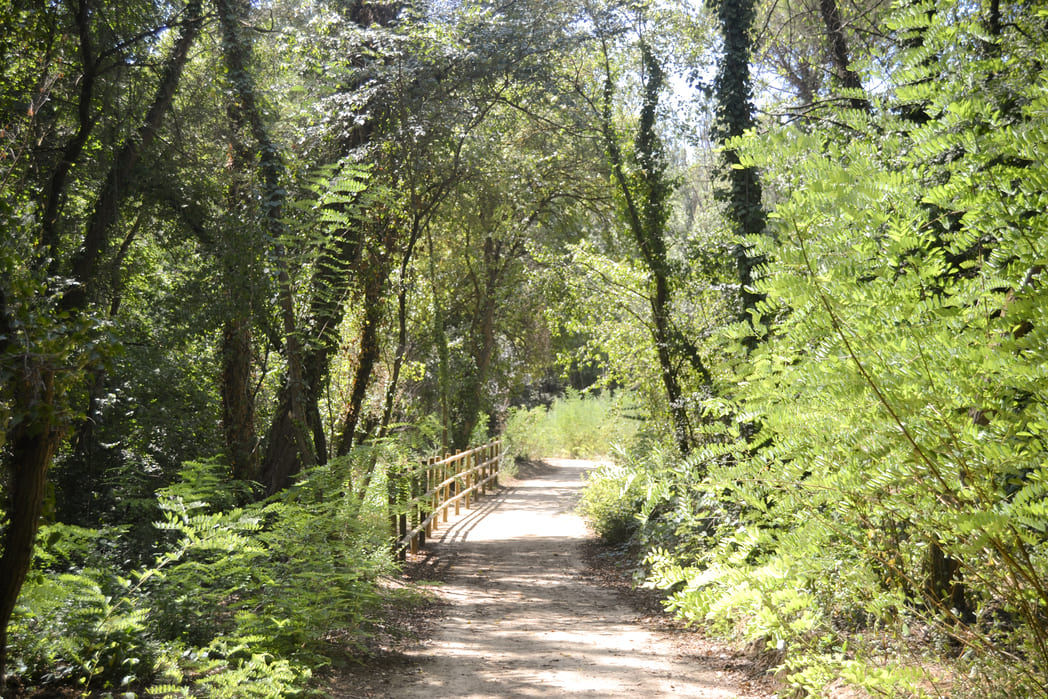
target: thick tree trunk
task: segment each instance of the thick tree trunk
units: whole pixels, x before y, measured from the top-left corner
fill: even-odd
[[[820,0],[820,10],[829,43],[830,53],[841,87],[854,91],[862,91],[862,84],[858,74],[851,68],[846,38],[837,0]],[[848,99],[852,108],[869,112],[870,104],[865,98],[853,96]]]
[[[223,330],[222,347],[222,370],[221,391],[223,416],[222,421],[228,457],[234,477],[243,480],[258,480],[260,476],[258,465],[254,398],[251,383],[251,369],[253,358],[252,334],[250,321],[241,315],[227,320]]]
[[[12,404],[12,411],[21,416],[22,420],[10,436],[10,478],[6,503],[8,523],[3,536],[3,553],[0,559],[0,693],[4,692],[7,652],[7,628],[30,565],[44,499],[48,470],[61,435],[58,419],[54,412],[55,372],[50,366],[37,364],[38,360],[27,356]]]
[[[242,0],[215,0],[222,29],[223,56],[236,100],[232,108],[237,112],[239,121],[249,128],[257,146],[258,161],[263,185],[262,205],[270,243],[277,270],[277,307],[283,330],[286,373],[287,418],[280,423],[284,427],[278,433],[288,436],[290,448],[269,448],[261,468],[261,479],[270,495],[289,485],[292,475],[317,461],[309,435],[302,341],[297,326],[293,292],[283,240],[285,232],[282,213],[287,193],[283,186],[284,168],[279,147],[269,136],[255,93],[255,85],[251,72],[252,44],[242,35],[250,5]],[[277,432],[275,425],[270,434]]]
[[[724,51],[714,85],[717,114],[716,136],[722,145],[731,139],[742,135],[754,125],[750,63],[753,41],[751,30],[755,14],[754,0],[722,0],[716,5],[724,43]],[[759,339],[759,331],[753,317],[764,296],[754,289],[755,273],[765,262],[761,256],[752,254],[752,245],[744,240],[745,236],[760,235],[766,233],[766,220],[762,205],[762,190],[756,170],[751,167],[741,168],[738,155],[733,149],[725,149],[723,153],[729,181],[729,190],[723,195],[728,204],[728,218],[738,241],[733,252],[740,288],[741,311],[739,320],[750,324],[755,332],[744,341],[748,349],[754,349]]]

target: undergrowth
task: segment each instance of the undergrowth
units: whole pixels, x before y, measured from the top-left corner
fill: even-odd
[[[157,555],[150,565],[125,571],[110,554],[123,530],[91,530],[60,524],[44,526],[33,571],[22,592],[10,632],[11,668],[26,686],[63,685],[112,696],[287,697],[310,695],[310,676],[337,656],[364,650],[383,599],[376,581],[393,567],[383,517],[361,518],[359,501],[351,486],[351,460],[339,460],[311,471],[294,486],[270,501],[245,505],[243,486],[226,479],[219,461],[186,464],[180,482],[157,493],[163,519],[155,524]]]
[[[758,285],[769,332],[756,346],[743,348],[752,326],[729,327],[720,338],[730,366],[720,368],[720,397],[703,401],[700,444],[684,459],[640,454],[594,473],[583,501],[599,529],[630,536],[648,554],[649,584],[667,591],[670,610],[705,629],[751,640],[776,652],[785,684],[797,696],[826,696],[845,683],[879,697],[1043,697],[1048,690],[1048,444],[1048,286],[1044,282],[1048,248],[1048,87],[1039,76],[1046,11],[1020,15],[1006,31],[1011,51],[1006,58],[987,42],[982,18],[971,4],[949,2],[926,6],[900,4],[894,27],[918,46],[897,56],[905,70],[874,110],[838,114],[841,125],[814,131],[788,124],[738,141],[745,165],[758,166],[776,193],[769,234],[749,241],[767,267]],[[914,121],[904,114],[915,105],[932,118]],[[878,139],[854,138],[874,126]]]
[[[510,408],[503,434],[507,456],[526,459],[547,457],[582,458],[600,458],[608,455],[613,445],[629,443],[635,439],[640,428],[633,406],[636,401],[628,392],[604,392],[593,394],[583,394],[569,389],[564,396],[556,398],[549,407],[540,405],[532,408]]]

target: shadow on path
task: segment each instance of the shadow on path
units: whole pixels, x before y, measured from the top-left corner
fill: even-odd
[[[449,605],[433,639],[408,654],[418,665],[385,680],[368,695],[403,699],[445,697],[481,699],[560,696],[621,697],[689,696],[716,699],[745,696],[726,684],[724,674],[677,657],[671,640],[643,627],[633,610],[621,603],[614,591],[599,587],[584,576],[579,547],[590,535],[574,510],[585,472],[594,465],[590,462],[551,459],[540,465],[526,466],[512,483],[478,502],[479,506],[444,526],[428,545],[444,567],[440,595]]]

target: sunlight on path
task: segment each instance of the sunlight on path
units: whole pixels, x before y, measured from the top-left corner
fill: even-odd
[[[545,464],[480,502],[478,509],[463,514],[432,543],[443,559],[450,560],[446,583],[439,592],[451,604],[441,629],[427,645],[415,652],[420,666],[412,676],[394,678],[386,696],[408,699],[442,697],[478,698],[583,696],[590,697],[648,697],[675,696],[716,698],[747,697],[728,686],[722,673],[698,667],[694,659],[675,658],[671,642],[637,623],[635,611],[619,603],[615,593],[584,581],[578,548],[589,533],[573,509],[589,462],[549,459]]]

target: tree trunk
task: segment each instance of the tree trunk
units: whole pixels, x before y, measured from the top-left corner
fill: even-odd
[[[753,0],[722,0],[716,5],[724,43],[723,54],[714,85],[716,108],[716,133],[721,144],[741,135],[754,126],[750,64],[753,39],[751,31],[755,13]],[[765,296],[754,289],[755,271],[764,264],[764,257],[752,253],[752,245],[744,238],[766,233],[766,219],[762,206],[762,190],[756,170],[751,167],[741,168],[738,155],[734,150],[725,148],[723,152],[729,183],[729,190],[721,195],[728,201],[728,219],[737,240],[733,253],[740,287],[741,312],[740,321],[749,323],[754,333],[745,340],[746,347],[751,350],[758,344],[760,332],[754,320],[758,305]]]
[[[432,233],[427,232],[429,273],[430,277],[432,298],[433,338],[438,354],[438,387],[442,430],[441,441],[442,451],[447,453],[450,445],[450,408],[449,404],[451,391],[450,380],[450,355],[444,323],[444,319],[437,280]]]
[[[674,427],[674,437],[681,454],[685,456],[690,453],[694,438],[688,414],[683,399],[683,394],[676,367],[676,360],[671,351],[668,313],[669,309],[668,304],[669,300],[668,285],[664,277],[656,277],[656,291],[651,301],[653,320],[653,337],[660,366],[660,371]]]
[[[303,358],[305,401],[307,425],[312,434],[314,452],[319,463],[325,462],[328,455],[328,445],[319,409],[322,385],[329,371],[331,359],[338,347],[339,339],[338,333],[344,317],[346,302],[353,276],[347,270],[359,259],[362,237],[347,230],[341,233],[334,252],[323,256],[312,281],[313,296],[310,303],[309,337],[310,341]],[[277,466],[295,458],[294,434],[290,414],[291,404],[288,385],[281,388],[280,396],[267,441],[268,445],[266,460],[271,471],[290,471],[290,466]]]
[[[657,109],[664,78],[661,65],[648,47],[641,45],[646,78],[643,87],[643,99],[635,149],[641,177],[633,184],[626,172],[626,164],[613,127],[611,109],[613,82],[610,67],[606,64],[602,126],[606,146],[615,178],[624,199],[626,219],[652,280],[648,295],[652,315],[651,335],[659,363],[660,375],[674,426],[674,439],[681,454],[686,455],[691,451],[694,439],[683,397],[680,372],[679,339],[672,330],[670,274],[664,237],[667,214],[667,200],[673,189],[665,175],[665,164],[656,128]],[[708,385],[710,381],[709,373],[696,352],[689,352],[687,357]]]
[[[452,447],[456,450],[467,449],[480,412],[485,406],[484,393],[495,351],[495,336],[497,301],[496,294],[503,263],[501,244],[489,233],[484,239],[483,260],[483,279],[474,281],[477,303],[474,311],[471,348],[472,372],[468,378],[463,377],[455,405],[461,410],[452,431]]]
[[[850,66],[849,56],[846,38],[838,5],[836,0],[820,0],[820,10],[827,36],[830,49],[830,53],[841,87],[854,91],[859,91],[863,90],[861,81],[858,75]],[[853,96],[849,98],[851,108],[868,112],[871,104],[864,98]]]
[[[251,369],[253,357],[252,333],[250,322],[246,317],[240,316],[226,320],[222,340],[222,375],[221,386],[222,408],[222,422],[228,456],[234,478],[254,481],[259,479],[254,397],[251,384]]]
[[[364,317],[360,339],[360,352],[352,384],[349,404],[343,418],[339,441],[336,453],[340,456],[348,454],[356,441],[356,430],[360,422],[364,400],[374,367],[380,356],[379,334],[383,315],[382,300],[388,276],[388,267],[385,260],[372,259],[373,268],[365,272],[367,280],[365,284],[363,301],[364,309]]]
[[[290,449],[268,449],[261,470],[261,478],[270,495],[289,485],[292,476],[300,470],[315,463],[316,458],[308,431],[308,418],[301,337],[298,331],[287,255],[282,242],[286,233],[282,216],[287,191],[283,188],[284,166],[278,145],[270,138],[256,98],[254,81],[250,71],[252,48],[250,41],[244,38],[242,30],[246,23],[249,4],[241,0],[216,0],[222,34],[223,56],[236,99],[233,108],[250,130],[257,146],[258,160],[263,186],[262,205],[270,243],[277,271],[277,307],[282,324],[286,373],[287,418],[281,422],[281,433],[288,436]]]
[[[925,582],[925,594],[931,608],[956,615],[957,619],[965,623],[972,619],[967,603],[965,589],[961,574],[961,566],[959,561],[946,553],[937,539],[933,537],[929,544],[927,560],[928,568],[928,576]]]
[[[379,428],[379,437],[384,436],[391,421],[398,387],[400,372],[407,354],[408,346],[407,319],[407,296],[409,288],[408,281],[409,267],[413,254],[414,247],[420,235],[420,227],[419,222],[416,218],[412,226],[412,231],[401,261],[397,300],[397,344],[391,373],[384,400],[383,414]]]
[[[61,429],[54,409],[55,387],[55,370],[34,358],[26,357],[12,403],[12,413],[21,416],[21,420],[10,436],[10,478],[6,503],[8,523],[3,535],[3,553],[0,559],[0,673],[0,693],[4,692],[7,649],[7,629],[21,589],[29,569],[43,504],[49,467],[61,436]]]
[[[41,241],[46,257],[51,257],[50,270],[53,274],[58,272],[56,265],[60,262],[60,256],[55,254],[58,244],[58,222],[61,203],[66,195],[66,181],[70,171],[79,159],[96,122],[92,109],[93,95],[97,69],[90,29],[90,0],[80,0],[77,7],[76,22],[80,45],[80,56],[82,71],[78,104],[78,130],[66,145],[48,184],[44,202],[41,226]]]

